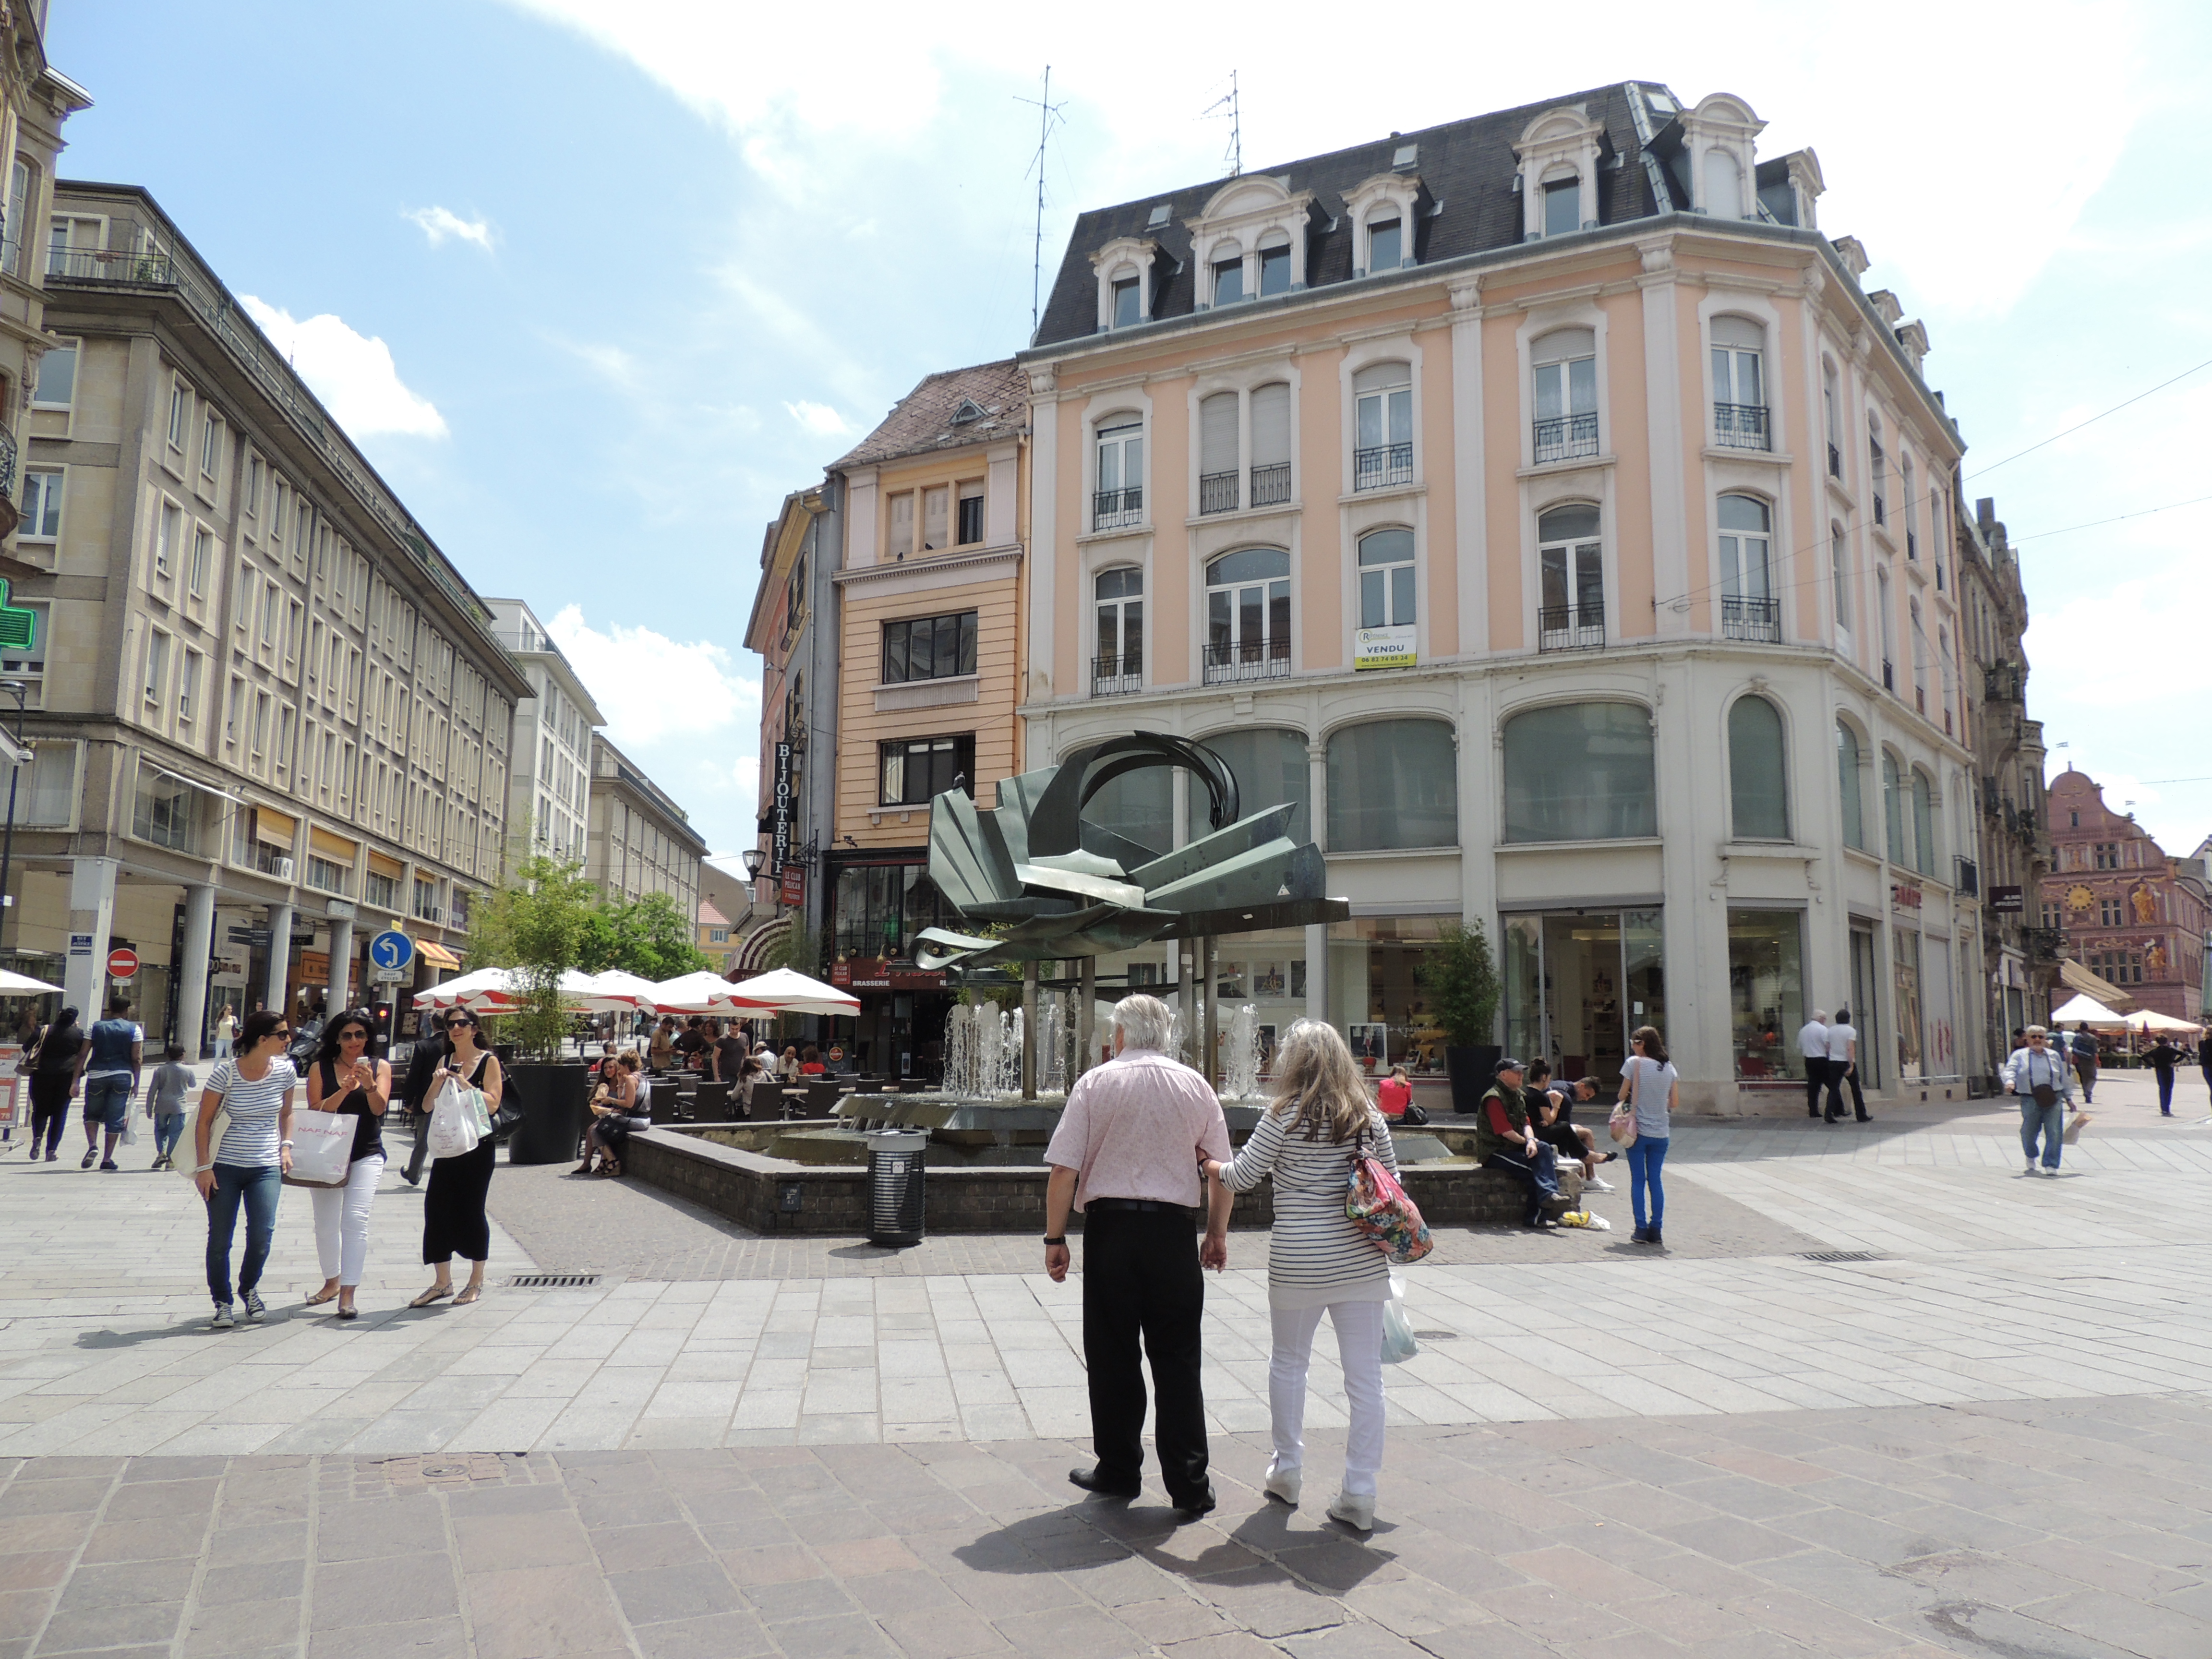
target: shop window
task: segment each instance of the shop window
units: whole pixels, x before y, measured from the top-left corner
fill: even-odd
[[[945,903],[921,863],[844,866],[836,872],[832,925],[834,951],[842,957],[905,959],[911,957],[915,937],[925,928],[936,926],[962,927],[959,918]]]
[[[1861,790],[1861,747],[1854,730],[1839,719],[1836,726],[1836,745],[1844,844],[1863,851],[1866,848]]]
[[[1311,838],[1310,806],[1310,774],[1307,738],[1297,731],[1264,727],[1235,729],[1203,738],[1203,745],[1218,754],[1237,781],[1242,814],[1248,816],[1287,802],[1295,807],[1285,832],[1292,842],[1303,843]],[[1212,832],[1207,819],[1207,797],[1202,787],[1190,789],[1186,835],[1193,841]]]
[[[1332,853],[1456,846],[1459,837],[1456,811],[1456,747],[1453,728],[1443,721],[1419,719],[1370,722],[1343,728],[1331,736],[1327,746],[1328,851]]]
[[[1740,697],[1729,709],[1729,731],[1733,835],[1738,841],[1789,841],[1790,836],[1784,732],[1780,713],[1768,699],[1754,695]]]
[[[1508,720],[1504,727],[1504,840],[1510,843],[1650,837],[1657,835],[1654,751],[1650,714],[1639,704],[1592,701],[1529,710]]]
[[[1803,1065],[1794,1038],[1807,1019],[1803,993],[1802,915],[1796,911],[1731,909],[1729,915],[1730,1005],[1735,1077],[1743,1081],[1803,1077]]]

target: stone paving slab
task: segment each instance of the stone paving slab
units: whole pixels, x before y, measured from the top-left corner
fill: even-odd
[[[1008,1652],[1224,1659],[1448,1659],[1558,1654],[1750,1656],[2203,1656],[2212,1638],[2212,1401],[2173,1396],[1393,1431],[1376,1532],[1364,1540],[1322,1517],[1337,1439],[1312,1435],[1310,1502],[1295,1512],[1260,1496],[1265,1437],[1239,1434],[1216,1443],[1217,1511],[1180,1527],[1152,1492],[1132,1504],[1081,1498],[1064,1480],[1080,1450],[1066,1441],[499,1455],[44,1458],[8,1464],[0,1476],[0,1650],[15,1659],[86,1653],[551,1659],[591,1655],[950,1659]]]

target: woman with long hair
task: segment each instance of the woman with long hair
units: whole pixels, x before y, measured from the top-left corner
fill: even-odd
[[[1632,1242],[1662,1245],[1664,1199],[1661,1174],[1671,1132],[1671,1115],[1680,1097],[1678,1074],[1668,1057],[1662,1037],[1656,1027],[1638,1027],[1631,1038],[1632,1054],[1625,1064],[1618,1100],[1633,1105],[1636,1139],[1626,1151],[1632,1180],[1632,1202],[1636,1224]],[[1647,1189],[1649,1193],[1649,1220],[1647,1225]]]
[[[495,1136],[486,1132],[471,1153],[434,1160],[424,1201],[423,1261],[434,1268],[434,1284],[408,1304],[419,1309],[453,1296],[457,1306],[476,1303],[482,1296],[490,1237],[486,1204],[496,1156]],[[442,1064],[425,1103],[434,1112],[439,1096],[447,1088],[463,1084],[483,1091],[487,1114],[496,1112],[504,1086],[500,1061],[481,1044],[477,1017],[464,1009],[449,1015],[445,1030],[452,1051]],[[471,1261],[471,1270],[466,1287],[455,1297],[450,1266],[456,1253]]]
[[[313,1200],[318,1252],[325,1282],[320,1290],[306,1299],[308,1306],[319,1306],[337,1298],[338,1320],[349,1322],[357,1316],[354,1298],[365,1266],[371,1205],[386,1159],[380,1131],[392,1089],[389,1063],[369,1056],[374,1017],[365,1008],[345,1012],[326,1026],[308,1078],[308,1104],[311,1109],[356,1118],[350,1166],[344,1187],[314,1188]]]
[[[234,1059],[216,1064],[205,1084],[194,1130],[194,1180],[210,1210],[206,1268],[214,1309],[211,1328],[234,1328],[229,1255],[241,1201],[247,1212],[247,1242],[236,1282],[249,1322],[260,1320],[266,1310],[257,1288],[270,1249],[283,1175],[289,1169],[293,1099],[299,1077],[285,1051],[291,1033],[282,1013],[262,1009],[245,1020]],[[214,1121],[219,1110],[228,1114],[221,1143],[211,1147]]]
[[[79,1023],[79,1010],[66,1006],[37,1038],[31,1071],[32,1127],[29,1145],[30,1157],[36,1160],[43,1136],[46,1161],[55,1162],[74,1091],[89,1054],[89,1046]]]
[[[594,1155],[599,1158],[599,1174],[617,1176],[621,1174],[621,1158],[629,1133],[639,1127],[650,1127],[650,1118],[639,1116],[639,1061],[635,1051],[626,1050],[608,1062],[602,1079],[588,1105],[594,1120],[587,1128],[584,1159],[572,1174],[592,1174]]]
[[[1384,1438],[1384,1408],[1381,1364],[1384,1305],[1390,1295],[1388,1261],[1346,1217],[1346,1200],[1352,1164],[1364,1145],[1395,1176],[1397,1167],[1388,1125],[1370,1102],[1364,1076],[1335,1027],[1303,1019],[1291,1026],[1274,1056],[1275,1098],[1244,1146],[1227,1164],[1207,1159],[1206,1173],[1233,1192],[1249,1191],[1271,1175],[1274,1182],[1274,1217],[1269,1250],[1269,1299],[1273,1331],[1269,1382],[1273,1453],[1266,1482],[1267,1494],[1295,1508],[1302,1494],[1304,1407],[1311,1347],[1324,1311],[1336,1334],[1351,1416],[1342,1488],[1328,1514],[1361,1533],[1371,1530]]]

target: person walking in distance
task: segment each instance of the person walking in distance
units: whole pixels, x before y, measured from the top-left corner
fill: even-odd
[[[36,1160],[43,1138],[46,1162],[55,1162],[71,1098],[89,1052],[76,1007],[65,1007],[38,1037],[31,1066],[32,1130],[29,1145],[30,1158]]]
[[[305,1299],[310,1307],[337,1299],[339,1321],[356,1318],[356,1293],[365,1267],[371,1206],[386,1160],[380,1133],[391,1094],[391,1069],[386,1061],[369,1057],[374,1017],[365,1008],[343,1013],[327,1025],[309,1075],[308,1105],[314,1109],[356,1118],[349,1176],[343,1187],[314,1188],[312,1194],[319,1263],[326,1279],[320,1291]]]
[[[126,1125],[131,1101],[140,1084],[143,1064],[143,1042],[139,1028],[128,1018],[131,1006],[126,997],[111,1000],[107,1018],[95,1023],[89,1034],[84,1075],[83,1121],[88,1146],[80,1167],[89,1170],[97,1158],[104,1171],[118,1170],[113,1153]],[[102,1130],[106,1133],[104,1153],[98,1145]]]
[[[2161,1115],[2171,1116],[2176,1066],[2182,1057],[2181,1052],[2162,1036],[2145,1056],[2154,1071],[2158,1086]]]
[[[1395,1176],[1397,1164],[1388,1124],[1367,1097],[1364,1079],[1342,1036],[1332,1026],[1303,1019],[1291,1025],[1274,1058],[1275,1097],[1241,1152],[1229,1163],[1207,1160],[1206,1174],[1232,1193],[1249,1191],[1272,1176],[1275,1194],[1267,1269],[1273,1343],[1268,1376],[1273,1451],[1264,1490],[1294,1509],[1302,1498],[1303,1426],[1311,1347],[1324,1312],[1335,1332],[1350,1419],[1342,1485],[1328,1513],[1360,1533],[1371,1531],[1386,1433],[1381,1360],[1384,1308],[1390,1296],[1388,1260],[1346,1217],[1346,1195],[1354,1159],[1365,1150]]]
[[[239,1023],[231,1006],[227,1003],[222,1006],[214,1028],[214,1058],[218,1060],[230,1059]]]
[[[2205,1080],[2209,1096],[2212,1096],[2212,1031],[2200,1037],[2197,1050],[2197,1057],[2201,1072]]]
[[[1124,998],[1113,1010],[1112,1059],[1085,1073],[1072,1091],[1048,1149],[1046,1272],[1054,1283],[1064,1282],[1072,1260],[1065,1235],[1071,1208],[1085,1215],[1084,1338],[1097,1464],[1069,1471],[1073,1485],[1100,1495],[1133,1498],[1140,1492],[1146,1396],[1139,1350],[1151,1363],[1155,1407],[1155,1443],[1169,1498],[1180,1516],[1193,1519],[1214,1509],[1200,1374],[1203,1267],[1224,1268],[1231,1196],[1225,1187],[1200,1183],[1201,1161],[1227,1162],[1231,1148],[1218,1098],[1197,1072],[1170,1057],[1170,1012],[1158,999],[1140,994]],[[1197,1237],[1200,1202],[1206,1201],[1203,1243]]]
[[[1838,1105],[1842,1087],[1848,1085],[1857,1122],[1871,1121],[1863,1097],[1856,1052],[1859,1035],[1851,1023],[1849,1008],[1838,1008],[1829,1030],[1828,1038],[1832,1091],[1838,1095]]]
[[[1671,1114],[1678,1104],[1679,1080],[1656,1028],[1641,1027],[1631,1037],[1632,1054],[1624,1066],[1619,1099],[1634,1108],[1636,1139],[1626,1151],[1632,1179],[1632,1205],[1636,1223],[1632,1241],[1662,1246],[1664,1198],[1662,1171],[1671,1134]],[[1649,1193],[1649,1222],[1645,1206]]]
[[[2093,1103],[2099,1065],[2099,1045],[2097,1037],[2089,1031],[2085,1022],[2078,1022],[2069,1045],[2074,1068],[2080,1079],[2085,1105]],[[2058,1038],[2064,1041],[2063,1032]]]
[[[185,1099],[192,1082],[191,1072],[181,1063],[185,1052],[180,1044],[170,1044],[165,1051],[165,1063],[157,1068],[149,1084],[149,1109],[154,1118],[156,1155],[152,1170],[173,1169],[174,1149],[182,1137],[186,1115]]]
[[[486,1132],[471,1152],[434,1160],[424,1203],[423,1261],[434,1268],[434,1284],[408,1304],[417,1309],[453,1296],[457,1307],[475,1303],[482,1296],[490,1231],[485,1204],[496,1160],[496,1136]],[[459,1008],[449,1014],[446,1029],[451,1052],[442,1064],[428,1103],[435,1109],[437,1094],[443,1088],[459,1082],[483,1091],[487,1117],[497,1110],[504,1085],[499,1060],[478,1043],[479,1028],[476,1015]],[[451,1261],[457,1253],[472,1264],[467,1286],[455,1297],[451,1277]]]
[[[263,1009],[245,1020],[236,1057],[214,1066],[202,1096],[193,1133],[194,1180],[208,1206],[207,1279],[215,1309],[210,1328],[225,1329],[235,1327],[229,1255],[241,1202],[247,1212],[247,1240],[236,1284],[249,1322],[260,1321],[266,1309],[257,1288],[270,1252],[283,1177],[291,1163],[290,1128],[298,1075],[286,1053],[290,1030],[283,1014]],[[228,1113],[228,1122],[219,1145],[210,1146],[217,1111]]]
[[[2042,1174],[2056,1178],[2061,1163],[2063,1112],[2072,1095],[2072,1079],[2065,1060],[2053,1050],[2045,1027],[2031,1024],[2025,1032],[2026,1046],[2008,1057],[2002,1073],[2005,1089],[2018,1100],[2021,1114],[2021,1138],[2027,1176],[2037,1175],[2039,1138]]]
[[[1796,1041],[1805,1069],[1808,1116],[1820,1120],[1823,1115],[1820,1097],[1825,1089],[1830,1097],[1826,1121],[1835,1121],[1842,1116],[1842,1103],[1830,1062],[1829,1032],[1825,1012],[1815,1008],[1797,1035]]]

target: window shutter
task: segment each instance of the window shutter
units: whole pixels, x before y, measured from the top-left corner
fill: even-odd
[[[1203,400],[1200,411],[1201,441],[1200,471],[1202,475],[1234,471],[1237,466],[1238,399],[1235,392],[1218,393]]]
[[[1711,320],[1711,337],[1714,344],[1740,349],[1759,350],[1764,348],[1764,330],[1760,325],[1748,319],[1736,316],[1717,316]]]
[[[1537,365],[1595,356],[1595,331],[1585,327],[1569,327],[1553,331],[1535,342],[1531,350],[1531,362]]]
[[[1287,384],[1277,383],[1259,387],[1252,395],[1252,434],[1253,465],[1256,467],[1286,463],[1291,459],[1291,397]]]

